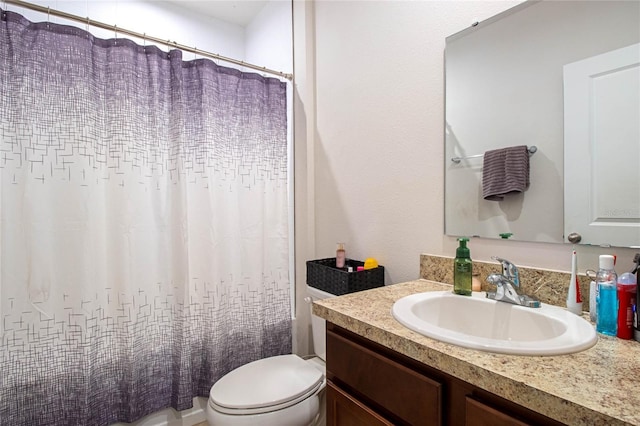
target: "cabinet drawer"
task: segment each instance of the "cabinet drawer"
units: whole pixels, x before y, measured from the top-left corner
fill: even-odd
[[[494,408],[484,404],[471,398],[467,397],[466,399],[465,410],[465,426],[525,426],[529,423],[525,423],[513,417]]]
[[[327,425],[334,425],[365,426],[393,426],[393,422],[392,424],[357,400],[334,385],[332,382],[328,381],[326,390],[327,414]]]
[[[442,385],[431,379],[390,359],[354,343],[339,335],[327,329],[327,371],[329,379],[339,381],[338,385],[344,384],[349,390],[353,390],[363,397],[372,402],[394,417],[394,423],[401,423],[413,425],[442,425]]]

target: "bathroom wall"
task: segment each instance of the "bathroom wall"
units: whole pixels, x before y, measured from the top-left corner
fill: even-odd
[[[245,56],[247,61],[279,71],[293,73],[293,61],[291,3],[287,1],[276,0],[268,2],[260,12],[245,29]]]
[[[386,267],[386,284],[416,279],[419,275],[420,253],[453,256],[457,245],[455,239],[444,235],[444,57],[445,37],[515,5],[520,1],[318,1],[314,3],[295,1],[296,84],[298,100],[296,107],[296,162],[301,168],[306,161],[306,168],[296,174],[297,217],[298,281],[303,283],[304,266],[300,260],[333,256],[336,242],[345,242],[348,256],[359,259],[373,256]],[[518,265],[565,271],[570,269],[571,245],[473,239],[469,244],[473,259],[489,261],[493,254],[508,258]],[[579,270],[597,267],[597,254],[616,253],[622,269],[630,267],[635,250],[578,246]]]

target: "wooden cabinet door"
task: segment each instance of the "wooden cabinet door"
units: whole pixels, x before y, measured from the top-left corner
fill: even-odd
[[[497,410],[474,399],[467,397],[466,400],[466,405],[465,426],[525,426],[529,423],[525,423],[509,415]]]
[[[391,426],[392,424],[372,410],[353,397],[334,385],[334,384],[328,380],[326,390],[327,420],[327,426]]]
[[[395,420],[396,424],[419,426],[438,426],[442,424],[442,384],[418,372],[389,358],[371,350],[327,329],[327,369],[327,377],[345,389],[351,390],[379,412],[384,413],[386,417]]]

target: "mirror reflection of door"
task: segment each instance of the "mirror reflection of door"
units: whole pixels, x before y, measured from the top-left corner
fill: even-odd
[[[565,238],[571,233],[579,233],[582,238],[581,242],[601,244],[615,241],[616,245],[640,247],[640,43],[568,64],[564,68],[565,159]]]

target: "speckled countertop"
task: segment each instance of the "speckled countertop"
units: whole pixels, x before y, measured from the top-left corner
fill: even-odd
[[[424,280],[417,280],[314,302],[313,313],[337,325],[444,372],[561,422],[573,425],[640,425],[640,343],[599,335],[598,343],[592,348],[575,354],[543,357],[504,355],[463,348],[425,337],[404,327],[391,316],[391,307],[396,300],[413,293],[452,289],[450,285]]]

